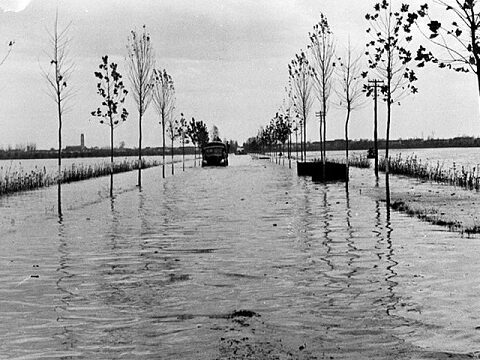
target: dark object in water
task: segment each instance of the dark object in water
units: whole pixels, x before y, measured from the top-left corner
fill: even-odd
[[[228,318],[247,317],[247,318],[256,317],[260,317],[260,315],[254,311],[241,309],[242,310],[236,310],[230,314],[229,313]]]
[[[228,150],[227,145],[219,141],[214,141],[207,144],[203,146],[202,151],[202,166],[228,166]]]
[[[325,169],[323,169],[323,164],[319,161],[315,161],[311,162],[297,162],[297,174],[300,176],[312,176],[312,180],[315,181],[325,182],[332,181],[347,181],[347,169],[345,164],[330,162],[325,162]]]
[[[375,158],[375,149],[373,148],[369,148],[367,152],[367,157],[368,159],[372,159]]]

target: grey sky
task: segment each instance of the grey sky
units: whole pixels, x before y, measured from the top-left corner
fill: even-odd
[[[16,11],[29,4],[23,11],[0,13],[0,44],[15,40],[16,44],[9,59],[0,69],[0,146],[34,142],[40,148],[56,147],[57,122],[54,103],[46,94],[47,87],[39,66],[48,67],[48,59],[44,52],[49,50],[47,29],[52,29],[57,4],[61,25],[71,22],[71,55],[77,67],[72,82],[77,94],[71,101],[71,111],[66,115],[64,129],[64,144],[78,144],[81,132],[85,134],[87,146],[104,146],[108,144],[108,129],[89,116],[90,112],[98,106],[100,98],[95,92],[96,83],[93,74],[103,55],[107,54],[119,63],[120,71],[125,75],[126,40],[131,29],[140,29],[144,23],[152,36],[158,68],[166,68],[176,83],[178,111],[206,122],[210,128],[216,124],[222,137],[232,138],[243,142],[247,137],[255,135],[259,127],[267,123],[281,105],[288,77],[287,65],[298,50],[306,48],[308,33],[323,12],[328,18],[336,37],[339,55],[350,36],[352,44],[361,50],[366,40],[364,15],[376,1],[358,0],[85,0],[27,0],[0,0],[1,7]],[[405,99],[400,107],[393,108],[392,138],[422,136],[447,137],[461,135],[480,135],[477,85],[472,74],[457,74],[431,67],[419,71],[419,94]],[[354,113],[351,122],[350,138],[372,138],[372,107],[369,101],[365,108]],[[137,112],[130,98],[127,104],[130,115],[126,123],[116,130],[116,144],[123,139],[130,147],[137,144]],[[150,106],[145,119],[145,146],[158,146],[161,142],[161,132],[154,109]],[[332,106],[328,118],[328,139],[343,138],[344,112]],[[311,115],[309,126],[309,138],[317,140],[318,124]],[[384,138],[384,106],[380,104],[380,134]],[[312,112],[319,109],[317,103]]]

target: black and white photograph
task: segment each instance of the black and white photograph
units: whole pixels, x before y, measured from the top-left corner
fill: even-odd
[[[0,360],[73,359],[252,360],[311,360],[318,359],[413,360],[480,359],[480,2],[471,0],[0,0]]]

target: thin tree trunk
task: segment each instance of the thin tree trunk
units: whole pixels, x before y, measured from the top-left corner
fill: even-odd
[[[297,163],[298,161],[298,131],[299,130],[295,131],[295,146],[296,158]]]
[[[389,145],[390,133],[391,111],[391,91],[390,93],[391,85],[391,80],[390,73],[388,73],[387,86],[388,86],[387,91],[388,91],[387,96],[387,121],[386,144],[386,159],[385,157],[386,165],[386,172],[385,176],[386,188],[386,201],[387,211],[389,214],[390,208],[390,197],[389,174],[389,161],[390,163],[389,154]]]
[[[289,165],[289,169],[291,169],[291,131],[289,135],[288,150],[288,155]]]
[[[350,115],[351,110],[349,104],[347,110],[347,115],[345,125],[345,131],[346,151],[346,179],[347,183],[349,179],[349,144],[348,131],[348,127],[349,123]]]
[[[174,145],[173,137],[172,136],[171,149],[171,157],[172,165],[171,163],[172,169],[172,175],[174,175],[174,155],[173,151],[174,149],[173,145]]]
[[[323,129],[323,137],[324,155],[324,164],[326,161],[326,115],[324,112],[323,119],[324,126]]]
[[[114,157],[114,148],[113,150],[114,144],[114,131],[112,119],[110,120],[111,124],[110,129],[111,130],[110,135],[110,139],[111,151],[110,156],[111,160],[110,167],[110,197],[113,197],[113,177]]]
[[[62,122],[61,99],[60,94],[61,93],[57,92],[57,104],[59,124],[58,133],[58,147],[59,145],[58,152],[58,180],[57,178],[58,185],[57,204],[58,210],[58,214],[61,218],[62,214],[61,199],[61,191],[62,159]]]
[[[480,94],[480,61],[478,61],[477,64],[477,84],[479,92],[479,96]]]
[[[390,214],[390,204],[391,200],[390,195],[389,174],[390,173],[386,173],[385,176],[386,197],[386,202],[387,218],[387,220]]]
[[[322,116],[321,114],[319,121],[319,135],[320,153],[320,157],[322,164],[323,162],[323,144],[322,127]]]
[[[377,181],[378,179],[378,129],[377,131],[378,123],[378,94],[377,83],[375,79],[375,84],[374,105],[374,148],[375,156],[374,160],[375,164],[375,174]]]
[[[389,175],[389,145],[390,133],[391,111],[391,98],[392,94],[391,92],[392,70],[392,56],[391,52],[388,57],[387,66],[387,105],[387,117],[386,140],[386,174]],[[391,45],[389,40],[388,45],[391,50]],[[387,206],[389,207],[391,203],[387,202]],[[388,201],[389,199],[389,193],[388,195]]]
[[[142,114],[140,110],[139,117],[139,142],[138,157],[139,155],[138,162],[138,187],[141,187],[141,180],[142,160]]]
[[[388,175],[389,171],[389,146],[390,132],[391,112],[391,96],[390,91],[387,95],[387,119],[386,140],[386,151],[385,155],[386,167],[386,172]],[[390,89],[390,80],[388,80],[388,85]]]
[[[322,162],[322,176],[324,180],[326,177],[326,107],[325,102],[326,100],[324,96],[323,103],[323,114],[322,118],[323,128],[323,139],[322,143],[323,145]]]
[[[185,149],[184,144],[185,142],[183,138],[182,140],[182,163],[183,171],[185,171]]]
[[[58,142],[59,146],[58,153],[58,181],[60,181],[61,174],[62,156],[62,134],[61,136],[62,130],[62,121],[60,118],[59,122],[58,135]]]
[[[303,112],[304,126],[304,135],[303,133],[304,139],[304,158],[305,162],[307,161],[307,157],[306,153],[307,149],[306,148],[307,144],[306,137],[306,113],[305,108]]]
[[[163,113],[162,114],[162,163],[163,161],[162,170],[162,177],[165,178],[165,165],[166,167],[165,160],[165,121],[165,117]]]
[[[59,181],[57,185],[58,187],[57,195],[57,199],[58,215],[60,220],[62,220],[63,212],[62,214],[62,209],[61,192],[61,182]]]
[[[303,123],[300,129],[300,148],[301,160],[303,163],[303,151],[304,153],[303,146],[304,146],[303,143]]]

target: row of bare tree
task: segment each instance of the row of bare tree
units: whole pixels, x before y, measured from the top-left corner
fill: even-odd
[[[309,34],[309,41],[306,51],[301,50],[288,65],[289,79],[285,97],[281,110],[282,116],[277,114],[274,121],[265,129],[261,130],[259,134],[260,142],[271,144],[272,141],[279,141],[284,144],[292,132],[300,131],[300,144],[301,152],[300,156],[302,161],[307,157],[305,144],[307,143],[307,120],[315,100],[319,102],[321,110],[315,114],[319,119],[320,156],[324,164],[326,160],[326,152],[327,116],[333,91],[337,96],[337,105],[346,109],[345,136],[348,143],[348,125],[350,120],[351,112],[362,103],[363,89],[361,78],[361,54],[354,50],[349,42],[344,57],[337,57],[335,40],[326,15],[320,14],[320,20]],[[272,126],[281,125],[281,130],[272,130]],[[286,120],[286,127],[283,121],[278,122],[279,118]],[[333,86],[336,79],[338,86]],[[346,154],[348,162],[348,147]],[[276,134],[282,134],[279,138]]]
[[[367,97],[372,96],[376,100],[378,88],[386,105],[386,172],[388,176],[390,128],[392,116],[392,104],[398,104],[407,94],[414,94],[419,91],[415,85],[417,79],[416,68],[424,67],[427,62],[435,63],[441,68],[451,69],[460,72],[470,72],[476,75],[480,93],[480,9],[477,0],[430,0],[440,14],[451,20],[443,23],[433,18],[430,12],[430,5],[426,3],[413,10],[406,4],[395,7],[393,1],[383,0],[374,5],[372,12],[365,15],[367,26],[366,32],[371,36],[363,51],[355,51],[349,42],[344,55],[338,58],[336,51],[336,43],[330,26],[325,15],[320,13],[320,20],[309,34],[309,41],[306,52],[302,50],[295,57],[288,66],[289,78],[284,105],[281,110],[284,118],[288,119],[290,131],[300,130],[303,145],[307,140],[307,121],[316,96],[322,110],[315,113],[319,120],[319,132],[321,148],[321,160],[325,162],[325,145],[327,129],[327,117],[332,93],[337,94],[334,103],[346,111],[345,123],[346,159],[348,166],[348,129],[352,111],[365,103]],[[306,148],[302,145],[301,160],[306,160]],[[417,48],[413,49],[414,34],[418,35]],[[421,43],[423,38],[433,49],[427,51],[427,45]],[[262,130],[255,141],[262,143]]]
[[[138,145],[138,187],[142,185],[142,128],[144,116],[152,100],[159,118],[162,129],[163,164],[161,176],[165,177],[165,159],[166,137],[170,137],[172,150],[172,174],[174,174],[173,144],[176,139],[180,139],[183,148],[189,141],[196,147],[208,141],[208,130],[203,121],[196,121],[193,117],[189,124],[181,113],[179,118],[174,116],[175,102],[175,89],[172,77],[166,70],[156,68],[154,52],[150,35],[144,25],[141,31],[131,30],[127,43],[127,66],[131,92],[137,107],[139,136]],[[42,70],[51,90],[50,94],[56,104],[58,119],[58,174],[62,172],[62,131],[63,119],[73,93],[70,81],[74,65],[69,57],[70,39],[68,35],[69,26],[59,30],[57,11],[53,31],[50,35],[50,67],[49,71]],[[101,105],[91,112],[91,116],[99,118],[100,123],[108,126],[110,131],[110,158],[112,171],[109,195],[113,196],[114,129],[126,121],[129,113],[124,106],[125,100],[129,92],[118,69],[118,64],[109,61],[109,56],[105,55],[94,75],[97,80],[97,92],[101,98]],[[185,170],[185,154],[183,150],[183,170]]]

